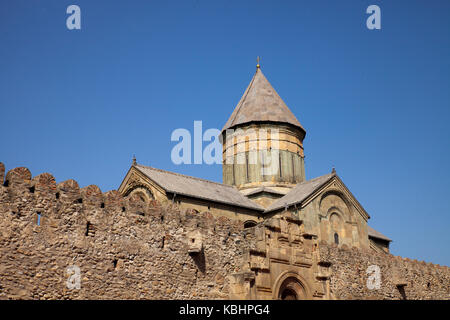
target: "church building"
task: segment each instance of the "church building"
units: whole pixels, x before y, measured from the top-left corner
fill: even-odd
[[[369,215],[333,169],[331,173],[308,180],[305,175],[304,154],[303,142],[306,135],[306,131],[263,74],[258,63],[255,73],[242,97],[223,128],[220,139],[223,145],[223,184],[138,164],[135,159],[117,191],[124,195],[136,195],[146,202],[153,200],[175,202],[182,208],[202,212],[207,211],[216,216],[223,216],[241,221],[244,228],[250,228],[273,217],[300,220],[302,232],[319,241],[352,247],[372,249],[378,252],[389,252],[390,239],[368,226]]]

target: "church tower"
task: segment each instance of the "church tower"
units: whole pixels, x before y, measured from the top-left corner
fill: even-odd
[[[254,191],[264,189],[282,193],[286,193],[297,184],[305,180],[303,141],[306,134],[305,130],[265,77],[258,63],[255,74],[236,107],[223,128],[221,136],[223,145],[223,183],[235,186],[246,195]]]

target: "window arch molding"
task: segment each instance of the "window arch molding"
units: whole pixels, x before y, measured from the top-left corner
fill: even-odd
[[[133,186],[133,187],[129,189],[125,192],[125,196],[135,195],[135,194],[139,196],[143,201],[147,203],[150,201],[155,199],[153,194],[151,190],[147,187],[143,185],[136,185],[138,186]]]
[[[337,222],[341,228],[346,221],[345,216],[339,209],[335,208],[330,208],[330,209],[327,215],[327,219],[329,220],[332,225],[334,223],[332,222]]]
[[[319,205],[319,209],[322,215],[329,216],[333,211],[339,213],[341,218],[342,218],[343,222],[354,222],[354,212],[353,207],[351,203],[344,193],[338,189],[334,188],[326,191],[321,195]],[[334,196],[338,198],[343,204],[343,208],[339,208],[335,205],[327,207],[325,202],[330,196]]]
[[[244,225],[244,229],[254,227],[257,225],[257,222],[253,220],[248,220],[246,221],[245,221],[243,225]]]

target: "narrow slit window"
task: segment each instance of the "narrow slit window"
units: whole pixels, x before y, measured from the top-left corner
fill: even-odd
[[[335,233],[334,236],[334,240],[335,244],[339,244],[339,237],[337,233]]]
[[[233,162],[232,167],[232,172],[233,184],[237,183],[236,182],[235,177],[235,162]]]
[[[247,153],[246,155],[246,179],[248,183],[249,181],[249,157]]]
[[[295,182],[295,165],[294,156],[295,155],[291,154],[292,170],[293,181]]]
[[[262,181],[265,181],[264,176],[265,178],[264,164],[265,166],[264,159],[264,153],[262,152],[260,153],[261,161],[261,165],[262,177]]]
[[[89,234],[91,230],[90,231],[91,225],[92,224],[88,221],[86,225],[86,227],[85,236],[89,236]]]
[[[279,150],[279,176],[281,179],[282,175],[282,164],[281,153]]]

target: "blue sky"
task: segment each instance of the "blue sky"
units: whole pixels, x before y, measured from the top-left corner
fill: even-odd
[[[262,71],[308,132],[305,140],[306,174],[308,179],[330,172],[333,167],[371,216],[370,225],[393,239],[392,250],[394,254],[450,266],[450,200],[448,188],[450,156],[448,124],[450,117],[450,1],[115,1],[56,0],[36,1],[15,0],[0,2],[0,110],[1,118],[0,159],[8,169],[25,165],[35,174],[51,172],[59,182],[73,177],[82,187],[94,183],[104,191],[118,188],[135,153],[139,163],[221,182],[221,165],[173,165],[169,155],[175,143],[170,141],[171,132],[179,127],[193,130],[194,120],[203,120],[203,128],[222,128],[254,74],[256,56],[261,56]],[[75,3],[81,7],[81,30],[67,30],[66,25],[66,7]],[[381,7],[381,30],[367,30],[365,9],[373,3]]]

